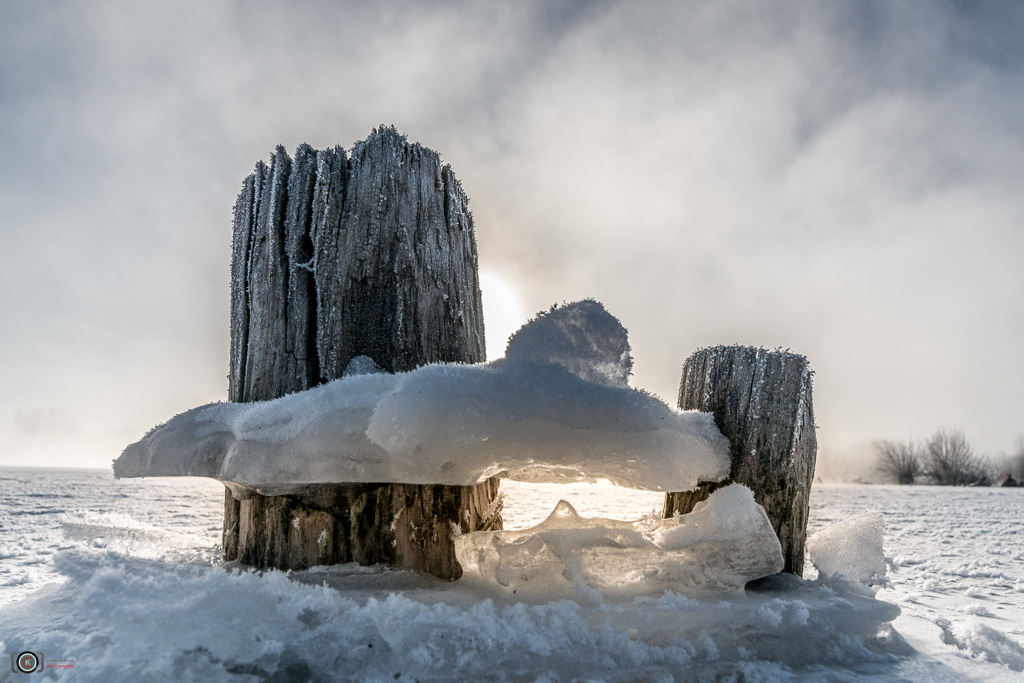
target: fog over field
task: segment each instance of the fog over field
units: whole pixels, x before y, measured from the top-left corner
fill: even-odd
[[[0,3],[0,188],[3,246],[0,252],[0,465],[105,466],[149,427],[186,408],[226,397],[231,208],[244,176],[277,145],[350,146],[383,122],[443,154],[473,202],[492,355],[501,355],[500,339],[551,303],[595,297],[628,327],[636,362],[632,382],[674,403],[682,361],[698,347],[726,342],[787,348],[806,355],[814,368],[820,475],[844,478],[864,473],[872,439],[926,436],[939,427],[962,428],[984,453],[1008,452],[1024,429],[1024,267],[1024,47],[1024,7],[1015,3],[607,2],[510,3],[408,2],[381,6],[350,2]]]

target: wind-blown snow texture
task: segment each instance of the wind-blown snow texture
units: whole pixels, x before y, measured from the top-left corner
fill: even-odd
[[[621,486],[654,490],[687,490],[701,481],[718,481],[728,473],[728,443],[707,413],[677,411],[653,396],[626,386],[632,362],[625,330],[599,303],[587,300],[553,309],[520,329],[510,341],[505,358],[482,365],[437,364],[398,374],[365,374],[373,368],[365,357],[340,380],[271,401],[242,404],[218,403],[192,409],[151,430],[143,439],[127,448],[113,466],[117,477],[164,476],[204,476],[251,487],[268,494],[282,494],[291,486],[313,483],[370,482],[470,485],[498,475],[531,482],[610,481]]]
[[[629,596],[677,591],[741,591],[748,581],[773,574],[784,568],[780,544],[763,509],[755,502],[751,490],[737,483],[716,491],[687,515],[661,520],[648,518],[635,522],[580,517],[570,503],[561,500],[548,518],[537,526],[519,531],[478,532],[455,537],[456,555],[464,571],[462,582],[479,584],[522,599],[592,599],[595,594]]]

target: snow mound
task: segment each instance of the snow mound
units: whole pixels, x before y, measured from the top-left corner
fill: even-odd
[[[512,336],[506,350],[506,357],[509,362],[551,363],[561,365],[574,374],[588,381],[626,387],[633,367],[627,332],[618,320],[604,309],[603,305],[593,300],[584,300],[561,307],[554,306],[547,312],[541,313]]]
[[[956,647],[984,660],[1006,666],[1012,670],[1019,672],[1024,671],[1024,647],[1011,638],[991,627],[975,621],[965,622],[951,622],[945,619],[940,619],[936,622],[942,630],[942,638],[945,643]]]
[[[314,483],[373,482],[469,485],[500,475],[527,482],[592,482],[602,478],[624,487],[657,490],[687,490],[701,481],[718,481],[728,474],[729,445],[707,413],[679,412],[649,394],[624,386],[630,363],[625,329],[595,301],[583,301],[556,309],[523,327],[511,340],[507,358],[481,365],[436,364],[393,375],[375,373],[371,359],[354,359],[344,378],[275,400],[243,404],[217,403],[191,409],[154,428],[113,462],[116,477],[201,476],[250,487],[266,495],[285,494],[291,487]]]
[[[342,378],[347,377],[370,374],[385,374],[385,372],[370,356],[360,355],[351,359],[342,374]]]
[[[879,583],[885,581],[886,567],[883,551],[883,521],[880,512],[872,511],[834,524],[812,535],[807,542],[810,559],[824,579],[837,577],[863,584]]]
[[[899,661],[877,634],[899,611],[886,603],[780,575],[778,588],[736,595],[685,596],[670,592],[619,601],[580,602],[560,600],[535,604],[482,595],[464,582],[428,581],[426,576],[346,565],[317,572],[241,572],[105,553],[64,551],[54,561],[66,581],[0,610],[0,645],[4,652],[41,651],[49,658],[74,657],[77,680],[121,680],[158,681],[454,681],[509,680],[702,681],[859,680],[851,668],[873,667],[891,680],[879,666]],[[393,585],[402,577],[411,587],[396,590]]]
[[[750,489],[736,483],[717,491],[688,515],[663,520],[655,525],[579,516],[569,503],[561,500],[547,520],[532,528],[518,531],[475,532],[454,538],[456,555],[464,571],[462,581],[486,585],[521,599],[593,599],[595,593],[614,596],[632,596],[673,591],[741,591],[748,581],[773,574],[784,568],[780,544],[763,509],[755,501]]]

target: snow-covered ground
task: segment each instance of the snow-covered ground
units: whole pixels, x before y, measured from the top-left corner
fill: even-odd
[[[900,606],[901,614],[893,624],[916,650],[943,662],[965,680],[1024,680],[1024,530],[1024,490],[1017,488],[972,488],[925,486],[872,486],[848,485],[817,486],[812,492],[810,524],[812,531],[868,509],[881,510],[885,525],[885,550],[891,564],[889,574],[890,586],[878,592],[879,598]],[[1003,668],[965,666],[969,662],[1000,662]]]
[[[767,581],[744,593],[658,594],[617,600],[593,594],[589,600],[518,601],[402,572],[350,566],[293,573],[228,571],[216,565],[223,487],[200,479],[113,480],[107,471],[0,470],[0,651],[40,650],[47,661],[73,660],[73,668],[48,669],[47,677],[71,680],[503,680],[1021,680],[1024,663],[1024,552],[1019,546],[1024,490],[818,485],[812,495],[811,527],[816,530],[876,508],[883,514],[890,584],[876,594],[839,583]],[[506,482],[506,528],[524,528],[544,519],[561,497],[569,500],[581,515],[634,519],[660,506],[662,495],[590,485],[528,485]],[[0,680],[21,678],[3,670]]]

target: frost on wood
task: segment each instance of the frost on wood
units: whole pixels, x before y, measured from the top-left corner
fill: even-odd
[[[484,360],[482,307],[477,271],[477,250],[468,200],[450,168],[432,150],[406,141],[395,129],[382,127],[353,148],[350,158],[341,147],[318,151],[301,144],[293,161],[281,146],[272,156],[269,167],[261,161],[245,182],[235,205],[232,274],[230,401],[267,400],[340,377],[352,358],[365,355],[389,372],[409,371],[427,362],[479,362]]]
[[[382,127],[347,153],[342,147],[320,150],[301,144],[292,160],[281,146],[245,180],[235,205],[232,271],[229,400],[244,403],[274,399],[340,378],[346,369],[362,375],[377,367],[395,373],[438,362],[478,362],[484,359],[484,335],[473,222],[461,184],[433,150],[409,142],[392,127]],[[465,531],[473,529],[497,492],[497,481],[473,487],[428,489],[411,485],[341,484],[293,489],[288,496],[263,497],[238,489],[225,497],[225,558],[263,566],[290,568],[351,561],[399,564],[449,577],[459,574],[444,519],[465,517]],[[394,528],[379,522],[397,511],[403,510],[405,523]]]
[[[436,361],[478,362],[484,360],[481,310],[473,225],[466,197],[450,168],[442,164],[437,154],[417,144],[408,144],[392,129],[382,129],[354,147],[344,185],[344,208],[340,219],[343,229],[318,231],[315,236],[318,305],[317,346],[324,379],[338,377],[353,356],[367,355],[389,372],[409,371],[422,364],[425,355]]]
[[[652,490],[680,490],[723,478],[728,470],[728,444],[707,413],[676,411],[654,397],[624,385],[628,347],[626,331],[598,302],[584,301],[564,306],[527,324],[510,339],[507,358],[479,365],[437,364],[398,374],[373,374],[374,365],[368,359],[354,358],[345,378],[271,401],[242,404],[212,404],[190,410],[157,427],[122,454],[115,464],[116,476],[207,476],[268,495],[282,495],[301,485],[345,482],[474,485],[496,475],[524,481],[561,483],[606,479],[617,485]]]
[[[741,590],[748,581],[776,573],[784,566],[780,545],[766,516],[748,488],[738,484],[719,489],[689,514],[663,520],[657,525],[580,517],[569,503],[561,501],[546,521],[528,530],[467,533],[455,539],[456,553],[464,571],[463,580],[483,584],[523,599],[587,598],[594,592],[617,597],[662,593],[667,590],[679,592]]]
[[[793,353],[738,346],[720,346],[696,351],[684,362],[678,406],[684,410],[700,410],[712,413],[716,424],[730,441],[731,459],[729,481],[741,482],[752,489],[759,504],[764,507],[781,541],[787,572],[801,574],[804,560],[804,541],[817,449],[812,398],[811,371],[806,358]],[[720,484],[708,484],[692,492],[670,493],[666,498],[665,514],[686,513]]]

